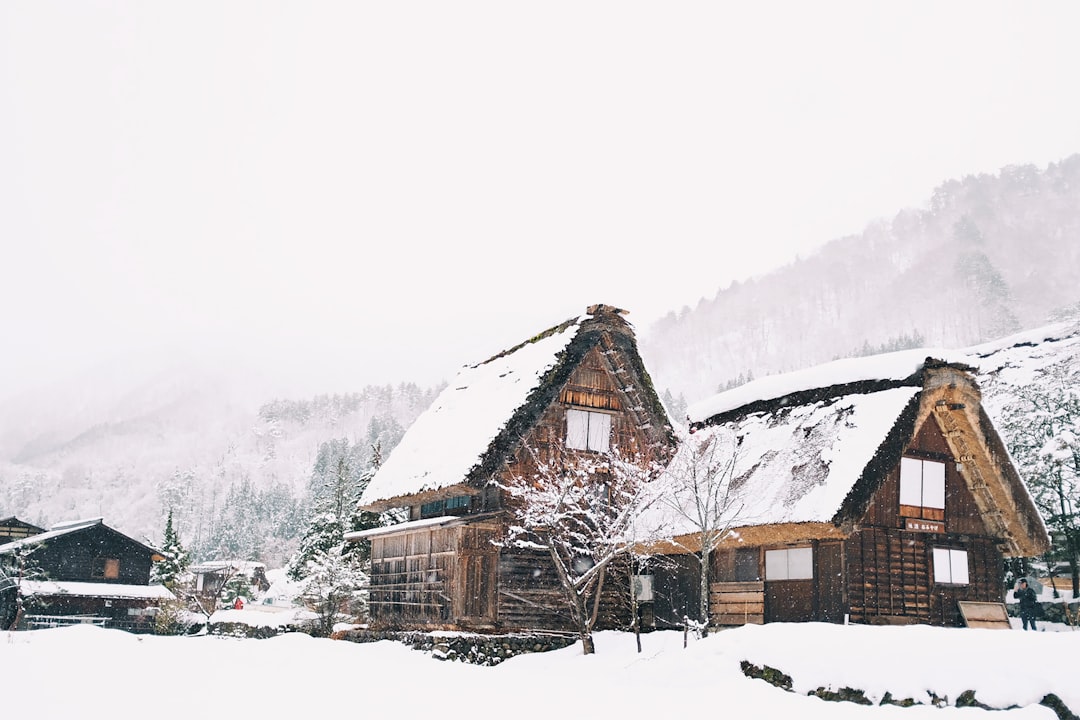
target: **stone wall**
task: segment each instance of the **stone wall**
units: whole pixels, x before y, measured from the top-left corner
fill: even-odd
[[[496,665],[508,658],[521,654],[546,651],[564,648],[577,642],[576,636],[556,634],[516,634],[498,635],[405,631],[377,631],[356,629],[334,634],[334,638],[357,642],[374,642],[382,640],[394,640],[420,651],[430,652],[433,657],[440,660],[453,660],[481,665]]]

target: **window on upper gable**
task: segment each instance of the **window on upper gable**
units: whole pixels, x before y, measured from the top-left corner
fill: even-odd
[[[934,581],[938,584],[969,585],[968,558],[967,550],[933,547]]]
[[[920,518],[940,521],[945,519],[946,475],[944,462],[907,457],[902,457],[900,467],[899,513],[903,516]]]
[[[610,445],[611,423],[611,416],[605,413],[571,409],[567,410],[567,428],[566,447],[570,449],[603,452],[608,451]]]
[[[118,579],[120,563],[119,559],[109,558],[95,558],[93,562],[92,571],[92,577],[96,579]]]

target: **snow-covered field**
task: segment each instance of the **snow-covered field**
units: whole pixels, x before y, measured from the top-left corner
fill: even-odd
[[[1055,718],[1053,711],[1037,704],[1048,693],[1056,693],[1074,712],[1080,708],[1080,689],[1076,669],[1080,632],[1033,633],[987,630],[776,624],[723,631],[682,649],[682,635],[669,632],[643,635],[644,652],[636,654],[631,634],[599,633],[596,656],[582,656],[578,645],[551,653],[520,656],[493,668],[435,661],[431,656],[388,641],[364,645],[291,634],[267,640],[138,636],[87,626],[0,635],[0,716],[51,719],[82,717],[138,720],[201,717],[284,718],[346,716],[385,718],[669,718],[692,717],[771,718],[896,718],[904,720],[992,717],[979,708],[867,706],[821,700],[804,694],[818,687],[862,689],[876,703],[885,693],[929,703],[931,692],[952,702],[965,690],[974,690],[980,703],[1005,708],[1008,718]],[[780,669],[793,677],[794,694],[741,674],[741,660]]]

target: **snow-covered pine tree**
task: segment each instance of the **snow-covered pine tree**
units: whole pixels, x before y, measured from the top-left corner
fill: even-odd
[[[168,513],[162,544],[159,549],[163,559],[152,566],[151,573],[151,583],[160,583],[171,590],[175,588],[189,565],[190,559],[188,554],[181,542],[179,536],[174,527],[172,508]]]
[[[381,449],[378,443],[371,449],[372,465],[365,470],[362,449],[343,438],[321,444],[309,485],[310,517],[298,549],[287,565],[287,574],[291,579],[300,580],[312,572],[312,562],[344,544],[344,533],[376,527],[381,524],[377,514],[362,512],[358,509],[358,501],[377,468],[381,458]],[[352,562],[365,563],[370,556],[370,545],[355,543],[341,550]]]
[[[329,636],[336,621],[340,618],[366,615],[364,596],[359,590],[368,583],[368,575],[362,571],[356,558],[343,554],[341,544],[326,551],[319,551],[308,561],[301,596],[306,606],[318,615],[317,635]]]
[[[326,510],[313,514],[296,552],[290,559],[286,569],[287,575],[291,580],[301,580],[311,572],[310,564],[333,549],[342,545],[344,532],[342,523],[334,513]]]

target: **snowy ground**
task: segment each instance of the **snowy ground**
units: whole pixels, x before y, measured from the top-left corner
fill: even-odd
[[[272,718],[338,716],[344,711],[363,717],[526,718],[690,717],[704,711],[722,717],[895,718],[903,720],[1002,717],[977,708],[867,707],[786,692],[740,673],[740,660],[776,667],[792,676],[798,694],[823,686],[859,688],[876,702],[887,690],[895,697],[929,701],[929,691],[953,700],[965,690],[975,690],[978,701],[997,707],[1021,706],[1003,713],[1010,718],[1056,718],[1051,710],[1036,704],[1048,693],[1055,693],[1075,711],[1080,708],[1080,685],[1075,678],[1080,632],[1035,633],[1011,631],[772,624],[724,631],[682,649],[682,635],[668,632],[643,636],[644,652],[636,655],[630,634],[600,633],[597,656],[583,657],[578,646],[551,653],[521,656],[491,668],[432,660],[430,656],[388,641],[363,645],[292,634],[266,640],[244,640],[209,637],[166,638],[134,635],[87,626],[0,635],[0,706],[3,717],[153,719],[204,717]]]

